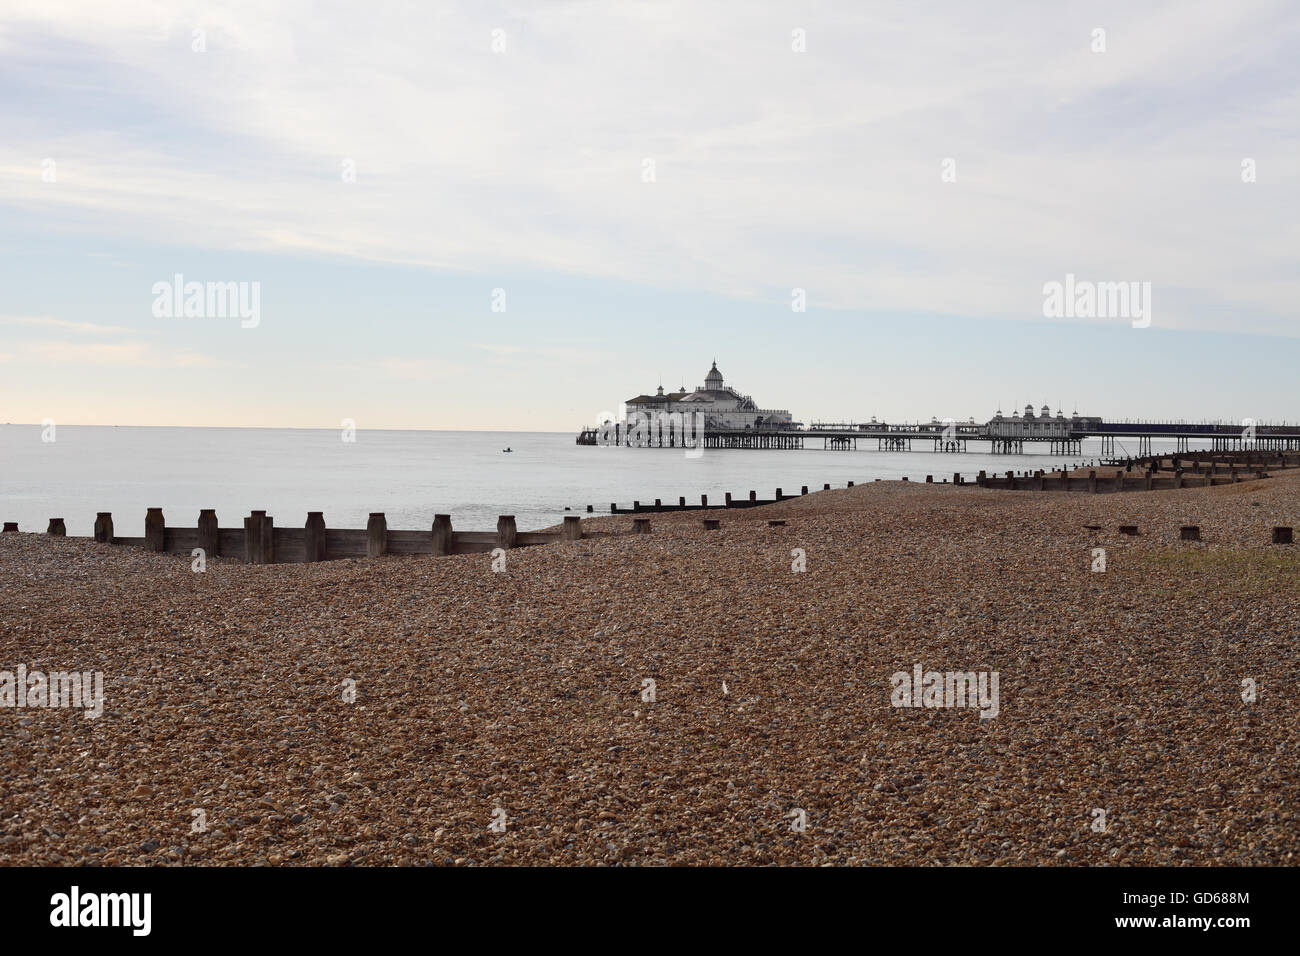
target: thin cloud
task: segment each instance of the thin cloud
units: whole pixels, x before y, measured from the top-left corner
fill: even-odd
[[[105,334],[110,335],[128,333],[134,331],[123,327],[68,320],[45,316],[0,316],[0,324],[15,325],[27,325],[48,328],[55,328],[90,334]]]

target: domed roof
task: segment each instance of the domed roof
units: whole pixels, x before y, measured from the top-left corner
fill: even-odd
[[[706,388],[713,389],[721,388],[724,380],[722,373],[717,369],[716,360],[714,360],[710,371],[706,374],[705,381]]]

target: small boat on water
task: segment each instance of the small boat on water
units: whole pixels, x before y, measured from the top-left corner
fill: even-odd
[[[505,449],[503,449],[503,453],[512,453],[512,448],[508,447]]]

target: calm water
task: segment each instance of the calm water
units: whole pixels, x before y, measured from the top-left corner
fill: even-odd
[[[575,433],[360,431],[354,443],[342,442],[339,430],[58,426],[55,442],[43,442],[40,425],[0,425],[0,520],[18,520],[22,531],[44,531],[50,517],[64,517],[69,535],[90,535],[97,511],[112,511],[117,535],[142,536],[146,507],[161,506],[169,524],[194,526],[200,508],[215,508],[221,527],[239,527],[251,509],[264,509],[282,526],[301,527],[309,510],[321,510],[329,527],[363,528],[371,511],[385,512],[390,529],[414,530],[430,527],[434,513],[449,513],[458,530],[494,530],[499,514],[514,514],[522,531],[559,523],[567,507],[584,514],[587,503],[607,514],[610,502],[698,500],[701,493],[720,503],[727,491],[744,498],[752,488],[766,498],[779,486],[787,493],[878,478],[949,479],[955,470],[972,477],[978,472],[1049,468],[1100,457],[1099,442],[1085,442],[1083,456],[952,454],[874,451],[833,451],[706,450],[701,458],[687,459],[681,450],[575,446]],[[1156,443],[1156,452],[1172,450],[1174,442]]]

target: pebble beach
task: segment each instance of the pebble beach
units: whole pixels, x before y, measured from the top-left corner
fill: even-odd
[[[498,573],[487,554],[254,566],[214,558],[197,574],[189,558],[38,534],[0,534],[0,670],[102,671],[105,703],[97,719],[72,709],[0,707],[0,863],[51,865],[1294,865],[1300,841],[1300,546],[1270,543],[1273,525],[1300,525],[1300,471],[1235,485],[1119,494],[1042,493],[875,481],[754,508],[720,512],[721,530],[704,531],[699,513],[651,515],[651,534],[632,536],[626,515],[584,520],[587,540],[512,550]],[[972,708],[894,707],[890,675],[914,670],[998,672],[1000,702],[991,720]],[[1199,525],[1203,541],[1180,541],[1179,525]]]

